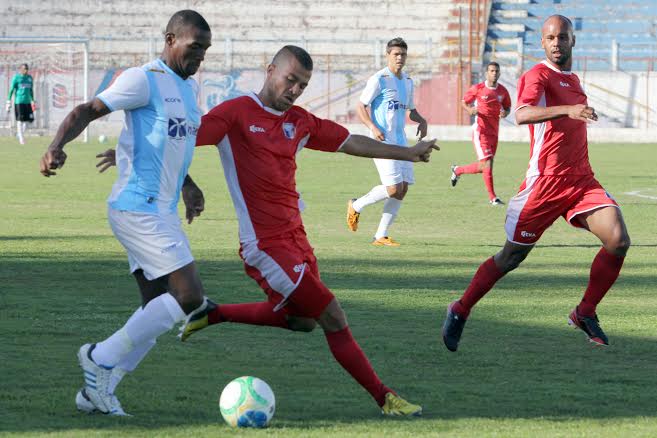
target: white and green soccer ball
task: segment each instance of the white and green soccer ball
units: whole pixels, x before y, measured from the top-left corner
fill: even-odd
[[[237,427],[245,427],[262,428],[267,427],[273,416],[275,411],[275,397],[273,392],[267,383],[258,378],[250,376],[245,376],[234,379],[222,391],[219,402],[220,411],[224,419],[230,426]]]

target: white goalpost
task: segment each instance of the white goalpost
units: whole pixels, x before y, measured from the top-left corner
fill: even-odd
[[[33,78],[34,95],[37,105],[34,122],[30,128],[41,135],[53,134],[60,122],[75,106],[89,100],[89,40],[85,38],[58,38],[0,37],[0,84],[4,86],[5,100],[7,96],[12,78],[21,64],[26,63],[29,67],[29,73]],[[2,111],[0,118],[0,135],[15,135],[14,115],[13,110],[8,113]],[[88,129],[83,132],[83,141],[88,143]]]

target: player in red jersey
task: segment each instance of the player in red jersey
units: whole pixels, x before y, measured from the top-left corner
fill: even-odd
[[[571,72],[572,54],[575,38],[571,21],[562,15],[553,15],[544,22],[541,41],[547,58],[527,72],[519,79],[516,118],[517,124],[528,124],[531,138],[530,160],[526,178],[516,196],[509,201],[506,220],[507,241],[503,249],[480,266],[463,296],[449,306],[442,333],[446,347],[451,351],[456,351],[466,321],[472,308],[494,285],[504,275],[517,267],[527,256],[546,229],[560,216],[573,226],[588,230],[601,240],[602,246],[592,263],[589,282],[581,302],[569,315],[569,323],[585,332],[591,342],[601,345],[608,345],[608,338],[600,327],[595,308],[617,279],[630,244],[630,239],[618,204],[602,187],[594,177],[588,158],[587,123],[598,119],[595,110],[588,106],[587,98],[576,75]]]
[[[436,149],[435,140],[423,141],[410,148],[388,145],[364,136],[352,135],[343,127],[331,121],[320,119],[294,104],[309,82],[312,72],[312,59],[305,50],[294,46],[285,46],[276,55],[268,68],[262,91],[223,102],[203,117],[197,136],[197,145],[217,145],[228,186],[239,219],[240,255],[244,262],[246,273],[260,285],[268,296],[267,301],[238,304],[209,304],[207,310],[189,319],[181,329],[181,340],[208,325],[227,322],[278,327],[298,331],[312,331],[318,324],[324,331],[329,347],[335,358],[372,396],[386,415],[420,415],[422,408],[404,400],[380,381],[363,352],[352,336],[345,314],[337,300],[320,278],[317,262],[306,236],[298,206],[299,196],[295,187],[296,155],[302,148],[331,152],[340,151],[351,155],[412,161],[428,161],[431,150]]]
[[[451,184],[455,187],[461,175],[468,174],[483,173],[483,178],[489,197],[490,205],[499,205],[504,203],[495,193],[493,179],[493,163],[498,143],[499,121],[510,113],[511,101],[508,91],[503,85],[498,83],[500,72],[499,63],[491,62],[487,65],[486,74],[486,80],[471,87],[465,95],[461,103],[462,107],[471,115],[476,117],[473,126],[473,142],[478,161],[465,166],[452,165]]]

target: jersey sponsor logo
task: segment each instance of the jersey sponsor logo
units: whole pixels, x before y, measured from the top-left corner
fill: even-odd
[[[170,103],[180,103],[183,101],[179,98],[175,97],[165,97],[164,100],[165,102]]]
[[[256,125],[250,125],[249,127],[249,131],[253,133],[258,132],[262,132],[262,133],[266,132],[265,129]]]
[[[386,108],[390,111],[401,109],[405,110],[408,109],[408,105],[406,105],[396,100],[390,100],[392,101],[388,101],[388,108]]]
[[[170,118],[168,126],[168,133],[169,137],[174,138],[172,139],[179,140],[185,138],[187,134],[187,126],[185,118]]]
[[[570,84],[569,83],[560,81],[559,83],[561,87],[570,87]]]
[[[499,95],[498,94],[497,98],[499,102],[502,102],[503,98],[503,96]]]
[[[489,96],[490,95],[482,95],[481,98],[483,100],[488,100]]]
[[[529,238],[536,237],[536,234],[531,232],[525,231],[521,231],[521,233],[520,233],[522,237]]]
[[[294,123],[289,123],[287,122],[282,125],[283,132],[286,138],[291,139],[289,140],[294,139],[296,133],[296,129]]]
[[[303,263],[294,266],[293,270],[295,273],[299,273],[303,272],[305,267],[305,263]]]

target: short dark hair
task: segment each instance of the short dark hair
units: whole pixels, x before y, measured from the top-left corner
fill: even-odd
[[[21,67],[25,67],[26,70],[29,70],[28,64],[26,63],[24,63],[19,66]]]
[[[495,62],[496,61],[492,61],[488,63],[486,67],[486,71],[488,68],[488,67],[493,66],[498,67],[496,68],[500,69],[500,67],[499,63]]]
[[[309,71],[313,71],[313,62],[312,58],[307,51],[300,47],[292,45],[286,45],[277,52],[272,60],[272,64],[276,65],[278,60],[283,56],[292,55],[301,65],[305,69]]]
[[[197,12],[193,10],[180,10],[172,15],[166,27],[165,33],[179,34],[183,29],[191,26],[199,29],[203,31],[211,31],[210,27],[206,20]]]
[[[386,48],[386,53],[390,53],[391,49],[394,47],[398,47],[403,49],[408,50],[408,46],[404,39],[400,37],[397,37],[392,39],[387,43]]]

